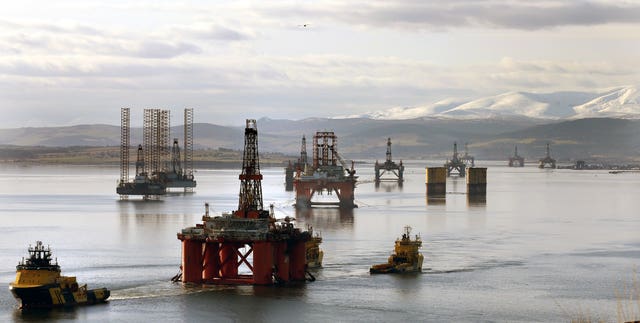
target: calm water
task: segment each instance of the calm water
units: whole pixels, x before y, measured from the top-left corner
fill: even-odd
[[[214,214],[236,209],[239,189],[238,170],[197,170],[198,187],[195,193],[169,195],[160,201],[120,201],[114,192],[119,169],[100,167],[34,166],[30,167],[0,166],[0,284],[0,321],[67,320],[98,321],[325,321],[536,321],[567,321],[570,314],[585,313],[611,321],[616,321],[616,294],[631,284],[633,273],[640,266],[640,174],[611,174],[603,171],[541,170],[535,168],[513,169],[499,165],[489,165],[487,202],[468,203],[464,179],[452,178],[447,183],[448,194],[445,201],[426,201],[423,162],[408,163],[404,187],[389,183],[373,186],[373,164],[357,165],[361,181],[356,190],[357,209],[345,213],[331,208],[296,214],[293,206],[294,192],[284,192],[284,171],[279,168],[262,169],[265,206],[274,203],[277,217],[296,216],[300,227],[310,224],[323,235],[324,267],[316,273],[317,282],[283,287],[222,286],[185,286],[168,282],[178,271],[181,247],[175,233],[200,221],[205,202],[211,203]],[[74,275],[91,287],[109,287],[113,296],[108,304],[65,310],[21,312],[7,287],[14,278],[16,265],[36,239],[50,244],[66,275]],[[369,265],[385,262],[406,224],[423,237],[424,273],[404,276],[368,274]]]

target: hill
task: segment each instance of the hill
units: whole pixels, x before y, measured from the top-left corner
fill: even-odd
[[[504,160],[513,153],[514,146],[518,145],[520,154],[529,160],[538,159],[544,155],[544,147],[547,142],[552,143],[552,155],[559,159],[597,159],[620,160],[637,159],[640,151],[640,120],[605,118],[593,118],[563,121],[522,118],[466,119],[434,118],[420,118],[405,120],[379,120],[363,118],[347,119],[326,119],[317,118],[294,121],[263,118],[258,121],[260,136],[260,153],[272,152],[296,156],[300,150],[300,140],[303,134],[307,137],[308,155],[312,154],[311,148],[313,135],[316,131],[333,130],[338,137],[338,150],[346,159],[383,159],[386,148],[386,138],[391,136],[393,156],[398,159],[445,159],[450,156],[453,142],[458,141],[461,151],[464,143],[468,141],[470,153],[479,159]],[[120,129],[116,126],[100,125],[83,125],[68,127],[0,129],[0,145],[58,147],[91,146],[119,146]],[[197,150],[220,149],[242,150],[243,145],[243,126],[229,127],[197,122],[194,126],[195,146]],[[132,146],[141,143],[141,128],[132,130]],[[172,133],[181,134],[182,126],[172,127]]]

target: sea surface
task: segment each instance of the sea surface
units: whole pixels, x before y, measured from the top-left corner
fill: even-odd
[[[502,163],[479,163],[488,169],[487,200],[468,200],[464,178],[448,178],[446,199],[428,200],[425,194],[425,166],[438,166],[438,162],[406,161],[405,183],[384,182],[378,187],[373,183],[373,163],[356,164],[359,181],[355,194],[359,207],[349,212],[326,208],[296,213],[293,192],[285,192],[283,168],[262,168],[265,209],[274,204],[276,217],[295,216],[299,227],[310,225],[323,236],[324,266],[315,272],[316,282],[275,287],[233,286],[189,286],[169,281],[179,270],[181,248],[176,233],[201,221],[205,202],[210,203],[212,215],[237,209],[239,188],[238,169],[198,169],[195,174],[198,185],[193,193],[176,192],[152,202],[133,197],[124,202],[114,193],[119,174],[117,167],[0,165],[0,322],[18,321],[213,322],[416,322],[564,322],[581,315],[613,322],[640,264],[640,173],[611,174],[607,171],[541,170],[532,165],[522,168],[508,168]],[[21,311],[7,288],[15,276],[15,266],[27,253],[27,247],[39,239],[51,247],[65,275],[75,276],[90,288],[107,287],[112,291],[109,303],[63,310]],[[404,275],[370,275],[368,269],[373,264],[384,263],[407,225],[423,238],[423,273]]]

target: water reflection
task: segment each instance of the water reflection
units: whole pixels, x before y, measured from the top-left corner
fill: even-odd
[[[467,194],[467,206],[470,207],[486,207],[486,194]]]
[[[432,205],[442,205],[446,204],[446,195],[442,194],[443,195],[426,195],[425,199],[426,203],[427,206]]]
[[[382,191],[387,192],[391,192],[396,191],[401,192],[403,187],[403,182],[395,181],[374,181],[375,185],[375,191],[378,192],[382,190]]]
[[[77,311],[76,307],[62,307],[60,308],[34,308],[24,309],[16,308],[14,312],[14,317],[15,321],[38,321],[61,320],[73,320],[78,319]]]
[[[324,230],[329,229],[334,230],[347,229],[352,230],[354,222],[354,209],[327,208],[310,208],[304,209],[296,210],[296,217],[299,221],[303,221],[304,223],[312,226],[318,230]]]

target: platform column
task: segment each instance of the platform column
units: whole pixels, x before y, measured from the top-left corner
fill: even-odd
[[[278,242],[274,243],[274,247],[276,256],[275,263],[276,261],[276,269],[277,267],[276,273],[277,279],[281,282],[288,282],[290,279],[290,259],[288,250],[286,242]]]
[[[189,283],[198,283],[202,282],[202,242],[196,240],[186,239],[182,241],[182,268],[183,274],[182,281]]]
[[[427,167],[426,170],[425,182],[426,184],[426,193],[428,197],[439,196],[444,196],[446,193],[446,188],[447,168],[443,167]]]
[[[305,242],[301,240],[297,240],[290,243],[289,248],[290,246],[289,256],[290,254],[290,273],[292,281],[304,281],[305,277],[306,265],[306,253]]]
[[[206,242],[205,247],[203,261],[203,281],[211,280],[215,278],[219,278],[220,274],[220,266],[219,243],[217,242]]]
[[[273,250],[271,242],[265,241],[255,241],[253,244],[253,275],[255,284],[263,285],[272,284],[273,282],[272,273],[273,275]]]
[[[487,178],[487,168],[471,167],[472,168],[467,168],[466,172],[467,172],[466,176],[467,192],[470,195],[486,195]]]
[[[237,278],[238,274],[238,265],[237,248],[235,243],[227,242],[223,242],[220,247],[220,274],[222,279],[231,278]]]

